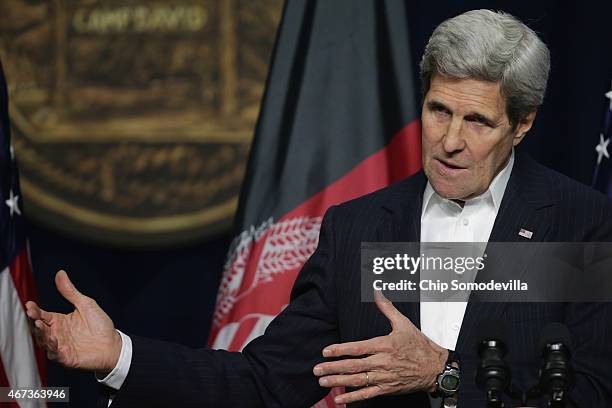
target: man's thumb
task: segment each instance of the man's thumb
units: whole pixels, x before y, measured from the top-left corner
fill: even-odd
[[[381,291],[375,290],[374,293],[375,302],[378,308],[389,320],[393,329],[395,329],[397,326],[404,318],[400,311],[398,311],[392,303],[385,297]]]
[[[85,298],[85,296],[79,292],[70,280],[67,274],[64,270],[60,270],[55,277],[55,283],[58,290],[62,296],[75,306],[81,303]]]

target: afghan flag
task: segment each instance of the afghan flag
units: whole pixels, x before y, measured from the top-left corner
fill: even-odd
[[[25,310],[25,303],[29,300],[37,300],[37,296],[34,279],[30,265],[25,233],[21,199],[15,155],[10,142],[10,133],[8,109],[8,92],[3,72],[0,65],[0,279],[0,387],[8,387],[16,389],[29,388],[39,388],[46,384],[46,365],[43,351],[34,344]],[[2,402],[0,406],[8,408],[42,408],[47,406],[44,400],[22,400],[18,402]]]
[[[418,117],[419,92],[414,85],[414,72],[419,64],[411,58],[406,4],[402,1],[362,0],[288,0],[284,8],[239,204],[236,222],[240,232],[231,245],[219,290],[209,343],[212,348],[241,351],[248,342],[262,334],[269,323],[289,302],[290,291],[298,273],[317,246],[322,217],[328,207],[374,191],[413,174],[421,168],[420,124]],[[329,397],[316,407],[335,406]]]

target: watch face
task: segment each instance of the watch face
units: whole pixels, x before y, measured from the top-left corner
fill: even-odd
[[[441,387],[446,390],[453,390],[457,389],[459,383],[459,379],[455,376],[451,375],[444,375],[441,382]]]

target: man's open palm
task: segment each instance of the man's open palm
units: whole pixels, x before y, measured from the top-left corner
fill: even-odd
[[[94,300],[80,293],[72,283],[64,271],[59,271],[56,275],[55,280],[56,286],[59,291],[75,308],[74,312],[67,314],[54,313],[43,310],[35,303],[31,301],[26,303],[26,313],[33,323],[33,331],[39,345],[45,349],[48,358],[68,367],[92,370],[102,373],[110,372],[117,363],[121,349],[121,337],[115,329],[112,320],[98,305]]]

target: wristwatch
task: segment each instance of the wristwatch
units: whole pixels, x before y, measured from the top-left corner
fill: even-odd
[[[434,397],[443,399],[455,396],[459,389],[460,383],[460,357],[458,352],[450,350],[448,350],[448,357],[444,368],[440,374],[438,374],[436,381],[436,389],[433,394]]]

